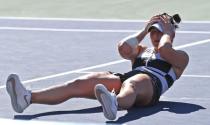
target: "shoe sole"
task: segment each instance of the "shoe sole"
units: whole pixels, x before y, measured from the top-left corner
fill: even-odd
[[[97,99],[98,99],[102,106],[104,114],[105,117],[110,120],[114,120],[116,117],[115,112],[114,114],[111,110],[111,103],[110,103],[111,101],[108,93],[107,92],[108,90],[102,85],[98,84],[97,86],[96,84],[95,91],[95,95]],[[110,101],[105,101],[108,100]]]
[[[22,113],[23,111],[20,107],[17,102],[17,96],[15,88],[15,84],[20,81],[17,75],[16,74],[12,74],[8,77],[6,85],[6,89],[11,99],[11,103],[14,110],[18,113]]]

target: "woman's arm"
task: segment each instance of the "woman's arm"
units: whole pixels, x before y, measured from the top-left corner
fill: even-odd
[[[153,24],[158,21],[159,21],[159,20],[158,16],[155,16],[151,18],[147,23],[145,27],[142,31],[136,33],[125,38],[118,43],[118,50],[121,56],[126,59],[133,61],[138,55],[138,54],[142,52],[146,47],[140,44],[141,42],[148,33],[148,28]]]
[[[139,45],[142,40],[143,40],[147,33],[144,29],[143,31],[136,33],[125,38],[118,43],[118,50],[121,56],[126,59],[131,60],[135,59],[139,52],[141,51],[142,47],[143,46]]]
[[[161,39],[160,43],[158,47],[158,50],[162,58],[163,58],[172,65],[175,70],[177,77],[178,78],[180,77],[187,65],[189,61],[189,57],[186,52],[180,50],[176,50],[172,48],[171,39],[169,35],[168,34],[164,34]]]
[[[175,35],[175,31],[171,25],[170,22],[166,22],[170,20],[169,19],[165,17],[162,18],[163,28],[163,35],[160,41],[158,48],[158,50],[162,58],[163,58],[171,64],[175,70],[178,79],[180,77],[187,65],[189,61],[189,57],[186,52],[180,50],[176,50],[172,48],[172,45],[173,39]]]

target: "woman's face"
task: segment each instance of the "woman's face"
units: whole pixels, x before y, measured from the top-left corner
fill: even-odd
[[[151,41],[153,45],[155,48],[158,47],[161,37],[162,37],[163,33],[158,30],[159,29],[154,28],[152,30],[151,28],[150,35]]]

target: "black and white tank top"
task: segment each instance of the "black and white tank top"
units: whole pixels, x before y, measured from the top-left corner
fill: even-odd
[[[171,64],[166,61],[162,58],[161,59],[160,53],[155,53],[154,48],[147,48],[144,52],[139,55],[138,56],[135,60],[132,66],[132,69],[135,70],[147,71],[147,72],[151,73],[160,79],[162,85],[162,89],[161,94],[162,94],[171,87],[175,80],[176,80],[176,76]]]

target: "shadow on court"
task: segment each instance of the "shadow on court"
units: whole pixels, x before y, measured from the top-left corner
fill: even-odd
[[[39,117],[48,116],[56,115],[67,114],[82,114],[91,113],[95,113],[102,112],[102,107],[100,106],[96,107],[88,108],[79,110],[63,111],[57,111],[47,112],[31,115],[16,115],[15,114],[14,119],[29,120],[34,119]]]
[[[194,112],[203,109],[207,109],[199,105],[187,103],[180,102],[164,101],[160,101],[156,106],[144,108],[133,108],[129,110],[128,111],[124,116],[120,117],[115,121],[107,121],[107,123],[124,123],[135,120],[152,115],[162,111],[167,111],[172,113],[181,114],[186,114]]]
[[[115,121],[107,121],[107,123],[124,123],[144,117],[152,115],[162,111],[167,111],[172,113],[181,114],[186,114],[194,112],[203,109],[207,109],[199,105],[187,103],[180,102],[164,101],[160,101],[156,106],[143,108],[133,108],[127,111],[127,112],[124,116],[120,117]],[[57,111],[47,112],[31,115],[15,115],[14,118],[15,119],[29,120],[34,119],[39,117],[56,115],[67,114],[78,114],[93,113],[97,113],[102,112],[102,108],[100,106],[98,107],[94,107],[85,109],[68,111]]]

